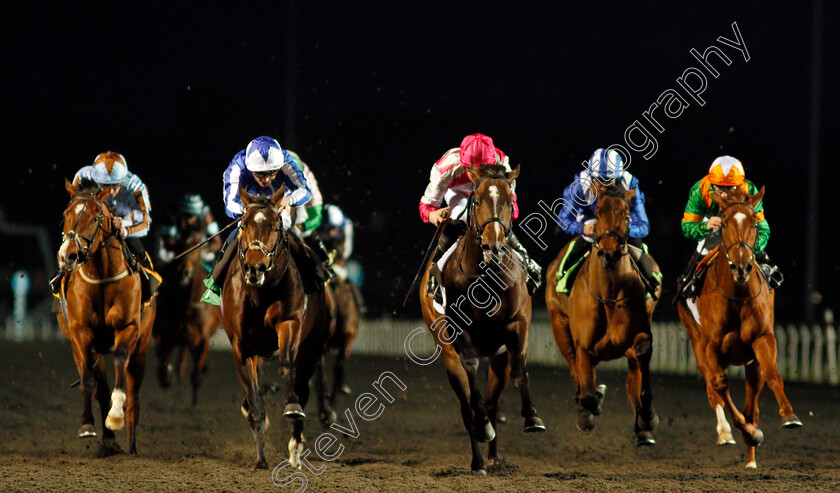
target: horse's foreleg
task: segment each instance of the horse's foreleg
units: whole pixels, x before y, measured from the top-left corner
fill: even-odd
[[[745,365],[745,377],[746,387],[745,402],[743,412],[747,421],[755,426],[759,426],[759,417],[758,398],[764,385],[764,377],[759,364],[755,359],[753,361]],[[746,468],[753,469],[757,467],[755,455],[755,446],[748,446]]]
[[[190,350],[193,361],[193,368],[191,374],[192,398],[192,404],[194,408],[197,404],[197,400],[198,390],[200,386],[203,373],[203,364],[206,358],[208,349],[208,341],[202,337],[198,337],[195,341],[190,341]]]
[[[577,382],[578,378],[576,374],[576,363],[574,342],[571,336],[568,317],[558,311],[551,311],[551,323],[554,336],[557,345],[562,355],[567,361],[572,378]]]
[[[250,427],[254,436],[257,459],[256,469],[268,469],[268,464],[265,457],[263,434],[268,424],[259,390],[259,384],[257,362],[257,356],[251,356],[243,359],[240,347],[234,345],[233,350],[234,365],[246,396],[248,418]]]
[[[345,368],[346,352],[341,348],[339,348],[333,367],[333,382],[332,389],[330,393],[330,404],[334,406],[336,402],[337,395],[338,393],[349,394],[351,389],[345,385]]]
[[[788,428],[794,428],[802,426],[802,423],[794,413],[792,406],[784,393],[784,386],[782,378],[778,371],[776,362],[777,348],[775,338],[771,333],[755,340],[752,345],[757,361],[764,373],[768,387],[773,391],[779,406],[779,413],[782,417],[782,426]]]
[[[136,428],[139,421],[140,414],[139,391],[143,380],[146,360],[146,354],[137,350],[130,358],[128,362],[126,376],[126,384],[125,419],[129,443],[129,453],[136,454]]]
[[[470,406],[473,412],[473,437],[480,442],[485,442],[491,440],[495,437],[495,430],[490,423],[484,409],[484,403],[478,383],[478,371],[480,359],[478,351],[466,337],[462,335],[453,342],[459,354],[462,366],[466,373],[470,394]]]
[[[726,417],[724,408],[725,404],[712,385],[712,375],[706,362],[705,349],[707,342],[703,341],[698,329],[690,314],[685,313],[688,309],[684,307],[685,302],[680,300],[680,317],[687,331],[695,358],[698,369],[703,377],[706,385],[706,392],[708,401],[716,416],[716,432],[718,436],[717,441],[717,445],[731,445],[736,443],[732,434],[731,427]]]
[[[297,396],[299,404],[302,410],[306,405],[310,396],[310,389],[309,382],[314,372],[320,368],[319,360],[313,358],[302,362],[295,372],[294,391]],[[293,468],[301,468],[300,457],[304,450],[304,446],[305,438],[303,434],[304,426],[304,420],[302,416],[293,420],[293,433],[288,445],[288,449],[290,454],[289,461]],[[321,403],[321,395],[318,395],[319,401],[319,408]],[[331,409],[323,411],[328,414]]]
[[[576,401],[578,405],[577,425],[580,430],[585,431],[591,431],[595,426],[595,417],[601,413],[601,402],[602,400],[596,392],[594,385],[597,362],[584,347],[578,346],[576,349],[576,373],[578,377],[577,383],[578,391],[576,397]]]
[[[709,381],[714,390],[724,403],[726,409],[729,413],[735,426],[740,430],[746,444],[749,446],[759,445],[763,440],[763,432],[757,427],[752,424],[747,422],[744,416],[740,413],[732,400],[728,388],[728,379],[716,348],[707,343],[705,351],[705,356],[709,371],[710,379]]]
[[[96,389],[94,395],[99,405],[102,424],[102,438],[98,455],[101,457],[107,457],[121,452],[122,451],[117,442],[114,432],[105,425],[110,407],[111,403],[110,399],[111,395],[110,389],[107,380],[107,375],[105,367],[105,356],[97,354],[95,356],[96,362],[93,369],[93,374],[96,384]]]
[[[527,344],[528,340],[527,325],[523,322],[510,326],[506,335],[506,345],[510,366],[510,377],[515,388],[519,391],[522,403],[521,414],[524,420],[524,432],[540,432],[545,431],[545,427],[538,415],[530,396],[529,385],[529,377],[526,366],[527,358]]]
[[[112,430],[121,430],[125,425],[125,420],[124,407],[126,400],[126,369],[129,359],[130,352],[128,339],[125,335],[132,332],[136,335],[137,329],[136,324],[128,326],[117,334],[115,338],[114,359],[114,364],[116,376],[115,381],[115,385],[111,395],[111,406],[106,419],[106,426]]]
[[[478,443],[473,434],[474,413],[470,404],[471,393],[467,374],[462,364],[459,356],[451,345],[445,345],[443,349],[442,355],[449,382],[459,400],[462,418],[470,440],[472,457],[471,464],[471,469],[474,473],[481,474],[486,474],[485,461],[481,454]]]
[[[498,413],[502,394],[509,381],[509,361],[507,355],[501,354],[490,358],[486,390],[487,395],[485,400],[486,406],[486,411],[491,424],[496,429]],[[489,446],[488,459],[493,466],[500,461],[497,448],[497,436],[490,441]]]
[[[94,419],[92,411],[92,397],[96,390],[96,383],[93,371],[93,365],[96,358],[92,353],[90,346],[91,341],[89,337],[78,335],[81,331],[75,330],[71,339],[71,346],[74,359],[81,382],[80,391],[83,398],[83,412],[81,418],[81,426],[78,433],[78,438],[92,437],[96,436],[94,424]]]
[[[635,335],[633,349],[628,351],[628,374],[627,389],[636,413],[635,428],[637,438],[636,445],[651,445],[656,444],[651,433],[658,425],[659,419],[652,404],[653,399],[650,381],[650,361],[652,354],[652,340],[649,333],[642,333]]]
[[[318,400],[319,419],[323,427],[328,428],[332,422],[335,422],[336,416],[330,405],[330,396],[328,395],[326,378],[324,369],[327,363],[325,354],[319,358],[316,369],[316,392]]]
[[[295,391],[296,373],[295,363],[298,350],[300,329],[300,322],[293,320],[278,323],[275,329],[278,338],[279,360],[279,371],[281,379],[286,380],[286,387],[284,416],[290,419],[302,419],[306,417],[302,407],[299,402],[299,397]]]

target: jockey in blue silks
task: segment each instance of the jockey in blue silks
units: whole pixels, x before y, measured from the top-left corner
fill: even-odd
[[[236,154],[224,173],[224,197],[225,213],[236,220],[242,216],[243,208],[239,193],[240,186],[252,195],[271,196],[284,184],[286,188],[284,196],[279,207],[283,228],[294,241],[290,242],[290,250],[297,266],[301,273],[305,291],[311,293],[321,288],[326,275],[319,271],[318,263],[308,252],[297,235],[291,230],[292,222],[289,208],[303,206],[312,196],[303,172],[289,152],[281,148],[277,140],[263,136],[252,140],[245,149]],[[225,245],[221,251],[209,278],[204,281],[209,290],[201,300],[218,305],[229,262],[238,249],[238,239],[239,229],[237,228],[229,235]]]
[[[628,191],[633,190],[637,191],[629,203],[630,210],[628,240],[631,250],[642,273],[653,291],[658,288],[662,275],[653,271],[654,263],[641,239],[649,234],[649,221],[644,207],[645,197],[639,186],[639,180],[624,169],[624,159],[615,150],[598,148],[590,157],[586,169],[576,174],[573,182],[564,189],[563,198],[564,204],[557,217],[557,224],[566,233],[580,237],[573,240],[558,269],[558,278],[564,275],[580,261],[584,255],[591,248],[595,232],[595,210],[599,193]]]

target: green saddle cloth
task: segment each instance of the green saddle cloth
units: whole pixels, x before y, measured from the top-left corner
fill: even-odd
[[[562,259],[557,271],[556,280],[555,291],[559,293],[569,293],[578,270],[588,253],[588,251],[578,259],[570,259],[571,253],[574,248],[575,241],[586,241],[584,240],[573,240],[566,249],[566,253]],[[572,264],[568,265],[571,260]]]

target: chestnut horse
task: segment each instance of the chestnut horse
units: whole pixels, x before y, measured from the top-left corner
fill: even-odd
[[[111,223],[112,215],[103,202],[108,192],[101,192],[94,182],[83,180],[77,188],[67,180],[65,186],[72,199],[64,212],[63,242],[58,253],[59,268],[66,273],[60,291],[62,310],[57,317],[62,332],[70,340],[74,358],[80,378],[84,407],[81,427],[78,434],[79,438],[96,436],[92,406],[92,396],[99,401],[103,425],[100,455],[105,456],[121,452],[113,431],[127,427],[130,453],[136,454],[136,429],[139,419],[139,391],[143,378],[146,354],[150,345],[155,312],[154,299],[141,310],[140,275],[130,269]],[[105,372],[104,354],[113,353],[116,376],[113,394],[109,389]]]
[[[629,401],[635,412],[636,445],[655,445],[652,433],[659,422],[653,405],[649,374],[649,364],[652,353],[651,321],[656,302],[654,297],[646,298],[646,291],[636,269],[627,242],[629,226],[629,202],[635,194],[635,190],[600,194],[596,207],[595,238],[588,256],[583,263],[569,293],[557,293],[553,282],[547,283],[545,295],[556,343],[567,362],[576,385],[576,400],[578,407],[577,427],[588,432],[595,427],[595,416],[600,415],[605,386],[595,386],[595,375],[598,363],[625,356],[629,365],[626,386]],[[548,268],[547,279],[555,279],[559,263],[565,254],[568,244]]]
[[[728,411],[748,447],[746,468],[756,468],[755,447],[763,441],[763,432],[758,428],[759,422],[758,397],[766,381],[776,397],[784,428],[793,428],[802,426],[784,392],[782,379],[776,365],[777,347],[774,332],[774,292],[761,274],[752,271],[760,271],[755,260],[755,243],[757,235],[757,220],[755,207],[764,197],[764,186],[752,196],[741,190],[730,191],[725,202],[717,193],[713,197],[721,212],[721,242],[714,259],[709,262],[709,268],[695,302],[700,323],[695,320],[685,299],[681,299],[678,305],[679,316],[689,335],[698,367],[706,382],[708,399],[717,416],[718,444],[734,443],[724,410]],[[729,393],[728,379],[724,369],[731,365],[745,365],[746,394],[743,415],[735,406]]]
[[[529,380],[526,368],[528,337],[532,306],[525,282],[526,271],[507,243],[512,218],[513,200],[511,184],[519,175],[519,166],[507,173],[500,165],[480,167],[474,165],[466,169],[477,188],[470,197],[467,212],[467,231],[456,246],[444,270],[442,284],[448,301],[444,313],[439,312],[424,289],[430,276],[428,265],[422,281],[420,297],[423,316],[441,352],[450,383],[460,401],[462,418],[470,439],[472,452],[471,471],[486,475],[486,465],[478,446],[479,442],[490,441],[488,458],[492,465],[499,461],[495,431],[501,394],[511,378],[521,397],[525,432],[540,432],[546,430],[529,396]],[[478,381],[479,358],[483,356],[490,357],[485,400],[481,394]]]
[[[232,260],[224,284],[221,308],[223,326],[231,342],[234,364],[245,393],[245,401],[242,408],[247,415],[255,439],[258,469],[268,469],[265,457],[263,434],[268,425],[264,404],[265,389],[260,384],[260,358],[267,359],[279,356],[280,376],[288,379],[286,383],[284,416],[293,420],[293,434],[288,446],[290,464],[297,469],[301,467],[300,454],[303,450],[304,408],[309,398],[309,382],[321,360],[330,331],[330,314],[325,291],[321,290],[310,295],[305,295],[299,271],[291,257],[289,233],[284,230],[279,206],[286,186],[282,186],[272,197],[252,196],[240,187],[239,194],[243,205],[236,259]],[[318,404],[326,407],[325,398],[321,397]]]
[[[173,366],[170,362],[170,356],[173,349],[177,349],[178,355],[176,369],[179,379],[184,379],[187,363],[185,355],[188,348],[193,360],[193,368],[191,373],[192,399],[193,406],[197,405],[197,393],[203,376],[206,372],[206,361],[210,345],[210,340],[220,326],[220,310],[217,306],[199,302],[205,289],[203,281],[207,274],[202,263],[202,248],[197,248],[164,268],[163,277],[168,281],[162,285],[156,328],[156,336],[158,359],[158,379],[163,388],[169,387]],[[203,242],[205,238],[201,231],[188,231],[183,233],[189,236],[178,246],[185,251]]]

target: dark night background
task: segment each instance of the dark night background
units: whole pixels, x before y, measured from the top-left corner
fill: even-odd
[[[667,88],[681,90],[675,81],[689,66],[700,67],[688,50],[718,45],[734,62],[728,67],[713,59],[721,77],[709,79],[703,108],[691,100],[680,119],[659,118],[666,131],[655,135],[660,149],[649,161],[634,153],[630,171],[640,178],[652,227],[648,241],[665,274],[669,291],[694,244],[682,237],[679,226],[688,191],[718,155],[731,154],[741,159],[751,180],[767,187],[765,209],[772,230],[768,251],[787,276],[777,295],[776,321],[800,321],[805,316],[804,251],[807,218],[818,212],[807,209],[812,33],[812,8],[809,1],[769,8],[754,2],[737,5],[702,3],[563,5],[556,1],[461,4],[434,1],[399,4],[300,2],[296,8],[296,49],[288,50],[289,6],[282,2],[229,6],[223,10],[172,3],[128,9],[99,3],[5,7],[2,35],[3,194],[0,203],[8,222],[45,224],[57,250],[61,212],[68,201],[63,182],[104,150],[120,151],[149,188],[155,221],[183,191],[201,192],[223,225],[222,174],[232,156],[257,135],[273,135],[312,166],[326,200],[340,205],[356,222],[356,256],[366,269],[365,295],[372,315],[420,316],[416,302],[404,310],[399,306],[435,228],[421,223],[417,209],[432,163],[469,133],[484,132],[522,168],[518,189],[522,217],[537,210],[537,200],[554,201],[595,148],[622,142],[624,132]],[[838,178],[834,145],[838,131],[837,4],[826,1],[824,21],[819,190],[818,290],[825,297],[815,308],[834,308],[838,303],[835,184]],[[34,261],[30,240],[5,239],[2,249],[3,298],[8,299],[8,275]],[[542,265],[547,265],[567,239],[563,234],[546,233],[550,249],[543,253],[520,232],[520,236]],[[746,63],[739,52],[715,42],[719,35],[734,39],[731,23],[736,21],[752,58]],[[295,52],[294,130],[286,124],[289,53]],[[677,319],[673,307],[663,301],[654,318]]]

